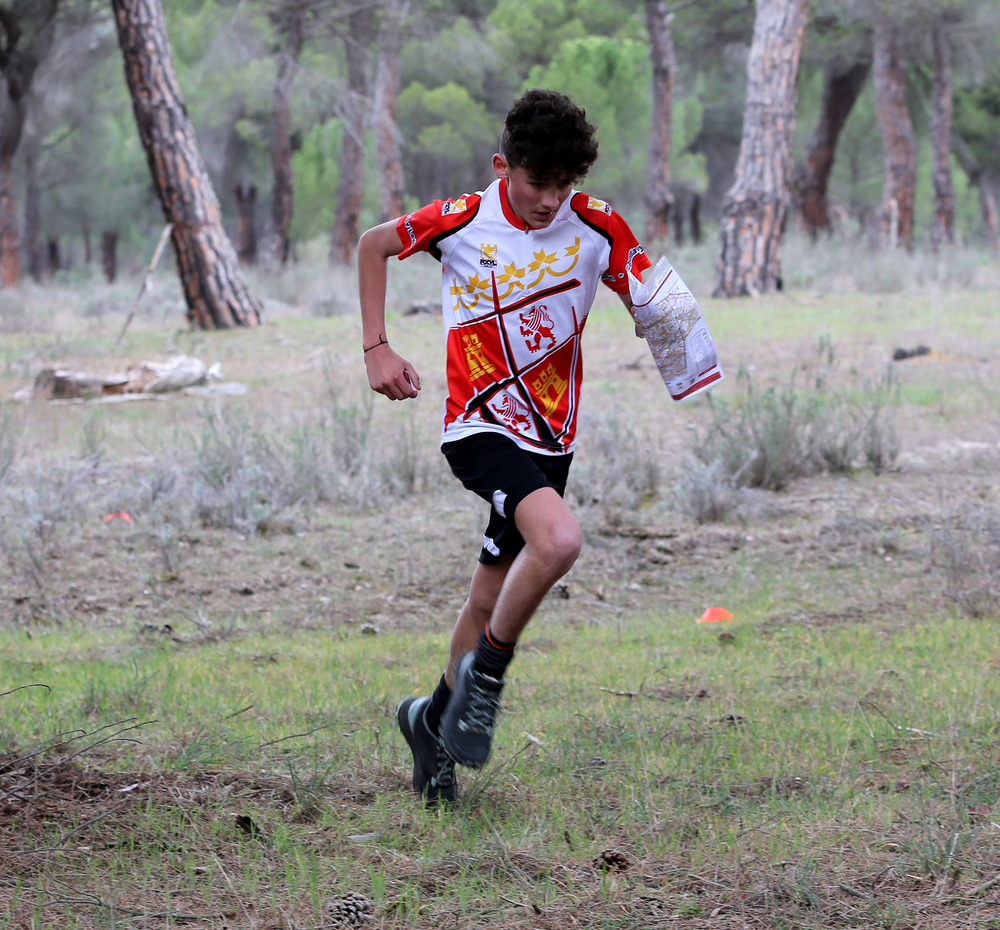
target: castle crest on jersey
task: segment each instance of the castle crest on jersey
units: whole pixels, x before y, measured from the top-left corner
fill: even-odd
[[[493,289],[492,312],[453,326],[449,331],[448,360],[449,398],[445,421],[452,422],[478,416],[511,432],[527,444],[554,450],[563,448],[571,441],[581,372],[579,345],[584,321],[577,319],[576,313],[550,314],[545,302],[546,294],[562,293],[580,286],[573,278],[562,285],[505,306],[500,302],[498,288]]]

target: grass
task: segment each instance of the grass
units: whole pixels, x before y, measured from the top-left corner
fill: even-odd
[[[4,293],[0,380],[10,393],[46,363],[106,371],[178,350],[221,363],[224,377],[248,385],[245,396],[114,405],[4,405],[0,424],[0,928],[183,926],[309,929],[360,924],[381,927],[783,927],[986,928],[996,921],[999,641],[996,634],[996,289],[948,290],[973,281],[978,258],[970,254],[900,292],[900,268],[883,272],[879,295],[838,286],[873,267],[831,247],[810,265],[799,251],[788,292],[765,301],[703,302],[729,377],[706,398],[668,405],[659,378],[611,297],[591,314],[580,452],[567,494],[585,529],[585,556],[543,604],[513,665],[493,760],[481,773],[461,772],[461,803],[454,812],[425,811],[409,791],[409,761],[392,716],[398,700],[435,682],[483,522],[480,504],[456,492],[435,449],[443,383],[439,320],[394,316],[392,341],[419,367],[426,394],[413,404],[390,405],[366,391],[358,355],[359,323],[349,310],[350,276],[311,266],[268,281],[269,323],[254,332],[186,333],[172,287],[135,319],[120,350],[113,345],[135,289]],[[749,488],[706,452],[705,426],[761,428],[768,413],[747,401],[770,395],[795,442],[843,431],[856,445],[772,483]],[[392,281],[392,307],[435,296],[435,267],[406,266]],[[931,355],[886,368],[895,346],[931,345]],[[707,605],[728,607],[737,619],[714,626],[695,622]],[[853,429],[884,413],[874,453]]]
[[[194,899],[208,913],[233,907],[234,886],[256,919],[280,906],[306,914],[334,894],[356,890],[403,926],[447,919],[512,921],[525,908],[555,917],[593,906],[632,920],[693,917],[724,907],[787,914],[793,925],[810,925],[810,912],[857,914],[858,902],[830,885],[830,873],[863,894],[877,872],[892,873],[913,892],[957,876],[973,883],[991,875],[995,850],[980,810],[996,797],[996,639],[990,624],[948,620],[915,630],[884,619],[836,627],[759,630],[751,617],[736,623],[732,642],[675,614],[580,625],[566,644],[529,637],[513,678],[493,765],[464,781],[465,803],[456,813],[421,812],[401,790],[400,748],[391,717],[402,675],[416,685],[434,675],[444,636],[414,644],[406,634],[342,637],[300,632],[294,638],[249,633],[215,643],[164,641],[153,648],[119,636],[97,643],[91,634],[21,640],[18,660],[52,691],[32,687],[4,697],[5,719],[32,722],[17,733],[23,745],[59,729],[138,742],[108,742],[80,758],[101,757],[122,800],[110,815],[124,845],[106,843],[108,825],[55,821],[46,842],[53,846],[32,879],[51,914],[55,884],[88,888],[95,904],[60,918],[60,926],[91,926],[97,912],[129,914],[131,894],[183,915]],[[611,849],[628,865],[619,873],[593,863]],[[162,873],[172,875],[169,893],[156,887]],[[256,825],[249,834],[237,825],[237,815]],[[213,789],[219,778],[233,789],[218,796]],[[99,720],[120,721],[95,733]],[[121,794],[138,777],[143,785]]]

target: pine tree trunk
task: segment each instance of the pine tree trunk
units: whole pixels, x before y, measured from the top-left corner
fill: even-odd
[[[676,60],[670,25],[670,17],[664,0],[646,0],[645,6],[652,67],[652,112],[647,157],[646,218],[645,237],[648,242],[666,241],[669,235],[671,210],[675,204],[671,186],[671,149],[673,86],[676,69]]]
[[[54,38],[54,26],[59,0],[34,0],[29,4],[3,4],[0,8],[0,92],[3,96],[0,106],[0,283],[4,288],[17,286],[22,279],[21,240],[13,177],[14,158],[20,144],[26,117],[26,102],[36,70],[51,49]]]
[[[913,248],[916,168],[916,148],[912,126],[905,100],[905,69],[902,57],[902,45],[898,26],[889,19],[885,11],[878,9],[875,14],[873,71],[876,111],[882,138],[885,163],[885,176],[880,216],[880,226],[884,242],[891,246],[899,245],[909,249]]]
[[[343,137],[340,161],[340,174],[335,203],[335,216],[330,255],[330,263],[346,265],[352,262],[357,241],[360,235],[360,219],[363,193],[366,120],[369,86],[369,46],[373,38],[374,18],[370,9],[362,6],[349,16],[349,32],[345,40],[348,78],[348,87],[343,110]]]
[[[951,130],[953,107],[953,91],[950,47],[943,23],[939,18],[935,23],[931,35],[934,57],[934,75],[930,132],[933,155],[932,178],[934,193],[934,202],[932,226],[932,244],[935,249],[954,243],[954,225],[955,201],[951,170]]]
[[[113,283],[117,278],[117,254],[118,232],[114,230],[107,230],[102,233],[101,242],[102,269],[107,283]]]
[[[700,245],[702,241],[701,212],[701,196],[697,193],[693,193],[689,213],[689,221],[692,243],[695,245]]]
[[[833,165],[839,136],[867,78],[870,69],[867,62],[856,62],[848,67],[841,61],[834,61],[826,70],[819,117],[806,145],[803,162],[796,174],[794,187],[798,202],[799,215],[803,226],[814,242],[820,231],[831,229],[827,201],[828,182]]]
[[[234,192],[237,213],[236,236],[236,248],[239,261],[244,264],[251,265],[256,263],[258,250],[256,232],[256,209],[257,189],[253,183],[242,184],[235,185]]]
[[[980,172],[973,182],[978,189],[981,213],[985,230],[991,246],[996,250],[1000,250],[1000,213],[996,189],[1000,184],[994,185],[992,180],[986,172]]]
[[[50,236],[47,241],[47,271],[50,277],[62,269],[61,251],[58,237],[54,236]]]
[[[26,145],[21,146],[24,151],[25,181],[24,187],[25,195],[23,230],[24,251],[27,257],[28,275],[36,282],[41,282],[43,275],[43,263],[41,247],[41,192],[38,174],[38,146],[35,138],[25,140]]]
[[[234,248],[223,228],[219,205],[202,159],[177,83],[160,0],[112,0],[127,83],[131,94],[138,131],[167,222],[172,224],[171,236],[191,324],[202,329],[259,325],[263,307],[246,286]]]
[[[398,0],[383,0],[384,18],[379,32],[373,108],[373,122],[379,183],[379,221],[383,222],[401,215],[404,211],[404,182],[400,136],[397,124],[397,107],[401,81],[400,62],[403,35],[402,22],[405,15],[405,6]]]
[[[22,280],[22,268],[20,252],[21,245],[16,203],[13,190],[12,171],[13,156],[0,151],[0,285],[4,288],[16,287]]]
[[[304,42],[304,8],[300,0],[291,0],[279,10],[279,28],[284,34],[285,40],[278,57],[277,74],[273,90],[270,123],[270,148],[273,182],[271,217],[262,250],[264,262],[272,267],[286,265],[290,254],[290,239],[289,232],[293,215],[294,193],[293,148],[291,129],[291,95]]]
[[[787,213],[792,170],[791,149],[794,135],[798,74],[808,11],[808,0],[758,0],[753,36],[748,63],[747,95],[742,138],[736,169],[736,180],[724,199],[720,228],[721,248],[715,297],[754,296],[778,290],[781,285],[779,252]]]
[[[959,134],[955,139],[954,153],[960,167],[968,178],[969,183],[977,190],[984,232],[991,246],[995,249],[1000,249],[1000,220],[998,216],[997,200],[990,173],[983,168],[965,140]]]

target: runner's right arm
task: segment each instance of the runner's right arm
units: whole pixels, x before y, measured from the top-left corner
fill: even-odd
[[[417,397],[420,389],[420,380],[413,366],[389,345],[385,322],[385,304],[387,285],[387,264],[390,257],[398,255],[404,250],[396,229],[396,219],[371,228],[363,234],[359,242],[357,254],[360,302],[363,332],[363,349],[366,368],[371,389],[394,401]]]

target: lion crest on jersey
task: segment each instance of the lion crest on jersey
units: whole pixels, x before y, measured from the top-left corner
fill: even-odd
[[[522,429],[526,430],[530,428],[529,408],[523,403],[506,393],[501,396],[498,404],[494,405],[491,404],[491,408],[497,416],[505,425],[509,429],[515,432],[521,432]]]
[[[548,344],[543,348],[550,349],[555,345],[557,340],[553,331],[553,323],[546,310],[546,305],[534,305],[525,312],[517,314],[520,320],[519,333],[525,337],[525,345],[533,354],[543,349],[542,340],[548,340]]]

